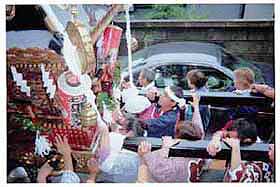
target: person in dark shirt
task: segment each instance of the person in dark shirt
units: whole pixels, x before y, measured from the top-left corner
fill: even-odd
[[[155,137],[170,136],[174,137],[175,130],[175,126],[178,119],[179,111],[178,104],[178,100],[183,100],[185,103],[185,99],[179,99],[183,96],[183,92],[181,88],[174,86],[170,86],[172,87],[166,87],[163,94],[160,97],[158,103],[154,103],[149,107],[139,114],[139,117],[142,121],[142,127],[147,130],[147,136],[150,137]]]

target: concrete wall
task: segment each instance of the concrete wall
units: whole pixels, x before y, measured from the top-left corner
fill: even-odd
[[[176,41],[194,41],[211,42],[221,44],[229,51],[238,56],[257,61],[273,64],[274,62],[274,21],[264,20],[231,20],[191,21],[177,21],[173,20],[165,21],[158,21],[136,20],[131,22],[132,35],[138,39],[140,49],[147,46],[157,43]],[[126,55],[127,52],[125,38],[125,34],[123,34],[120,50],[120,55]],[[125,22],[121,21],[115,21],[115,24],[121,27],[125,30]]]
[[[244,19],[272,19],[274,15],[274,4],[246,4],[245,6]]]
[[[207,17],[207,19],[238,19],[242,18],[243,5],[241,4],[200,4],[197,4],[193,5],[197,14],[204,15],[208,16]],[[185,8],[188,10],[189,7]]]

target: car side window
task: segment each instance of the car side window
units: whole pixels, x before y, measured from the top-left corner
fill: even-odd
[[[188,72],[188,66],[182,65],[162,65],[164,66],[160,66],[155,69],[156,77],[155,82],[157,87],[161,87],[162,88],[167,86],[171,86],[173,85],[178,86],[184,89],[185,90],[189,90],[186,77],[186,73]]]
[[[178,86],[184,89],[185,90],[189,90],[189,89],[186,77],[188,71],[195,69],[198,69],[204,73],[208,78],[207,86],[210,91],[225,91],[228,87],[232,85],[233,81],[228,77],[220,71],[210,67],[182,65],[165,65],[155,68],[156,76],[156,86],[161,88],[174,85]]]
[[[192,66],[188,69],[198,69],[204,73],[208,78],[207,84],[206,84],[209,91],[226,91],[233,83],[232,79],[231,79],[228,77],[222,72],[216,69],[210,67],[196,66]]]

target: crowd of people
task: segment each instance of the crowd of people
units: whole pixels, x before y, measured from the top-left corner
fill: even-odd
[[[56,137],[56,144],[57,150],[63,155],[65,166],[58,182],[68,183],[91,182],[200,182],[200,176],[209,161],[201,158],[168,157],[170,148],[182,139],[191,140],[201,140],[205,138],[205,134],[208,128],[211,115],[209,107],[205,105],[200,105],[199,92],[208,92],[207,85],[207,78],[200,70],[193,70],[187,73],[186,77],[192,93],[192,101],[187,102],[183,97],[183,91],[180,87],[174,86],[167,86],[162,93],[154,85],[155,73],[148,69],[141,70],[138,80],[142,90],[145,94],[143,97],[137,94],[138,90],[128,81],[123,81],[122,86],[121,102],[123,103],[121,108],[113,112],[113,120],[110,124],[104,125],[98,125],[98,132],[101,138],[99,146],[97,151],[87,163],[89,173],[88,178],[82,182],[78,175],[74,172],[71,154],[71,150],[66,137]],[[238,115],[246,113],[252,115],[257,112],[257,108],[253,107],[243,106],[239,108],[231,110],[229,120],[222,129],[214,133],[207,147],[208,155],[215,156],[221,149],[221,142],[226,142],[231,148],[231,158],[225,167],[224,182],[271,182],[274,178],[274,145],[271,145],[269,153],[270,163],[255,161],[245,161],[241,160],[240,146],[251,144],[261,141],[257,133],[257,128],[254,122]],[[250,92],[259,93],[274,99],[274,89],[266,85],[255,84],[254,79],[254,74],[249,68],[240,68],[234,71],[234,86],[228,90],[240,94],[246,94]],[[155,151],[151,151],[151,143],[144,141],[139,144],[137,153],[122,148],[125,137],[137,137],[139,136],[161,138],[163,143],[161,148]],[[37,179],[39,183],[43,183],[51,180],[52,169],[47,162],[40,168]],[[140,98],[141,102],[137,102]]]

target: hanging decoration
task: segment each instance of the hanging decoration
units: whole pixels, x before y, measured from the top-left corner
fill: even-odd
[[[50,73],[46,71],[44,66],[42,63],[40,67],[41,69],[42,79],[43,83],[43,87],[47,88],[46,89],[46,93],[51,95],[50,96],[51,99],[54,98],[55,93],[56,89],[56,86],[54,84],[54,80],[50,78],[48,77],[50,77]]]
[[[103,58],[105,58],[109,57],[109,61],[108,62],[112,65],[110,66],[114,66],[115,63],[117,59],[120,42],[122,33],[122,29],[120,27],[112,25],[108,25],[103,33],[103,40],[102,44],[103,51],[102,49],[103,54]],[[113,68],[111,69],[114,70]]]
[[[35,154],[40,156],[43,157],[46,155],[48,155],[51,150],[51,149],[50,145],[48,141],[45,137],[41,136],[40,135],[39,131],[36,132],[35,148]]]
[[[29,86],[27,85],[27,81],[25,80],[23,80],[23,75],[22,73],[18,73],[15,67],[13,66],[11,66],[11,68],[13,79],[16,83],[16,85],[20,87],[20,91],[26,93],[26,95],[30,97],[31,96],[30,91],[31,90]]]
[[[50,6],[51,5],[42,4],[44,5],[40,5],[46,13],[47,15],[46,22],[47,20],[48,24],[52,26],[55,30],[56,31],[62,33],[64,38],[64,42],[62,50],[62,53],[66,63],[69,68],[70,71],[74,74],[79,76],[82,72],[81,65],[81,61],[80,61],[78,52],[76,48],[77,47],[73,45],[65,30],[64,26],[60,22]]]
[[[74,75],[72,72],[68,71],[60,75],[57,82],[58,86],[57,94],[60,101],[63,117],[64,123],[73,127],[77,127],[80,126],[80,120],[79,115],[81,111],[82,103],[86,102],[87,98],[86,99],[85,94],[91,87],[91,81],[90,77],[86,74],[83,75],[79,77]]]

